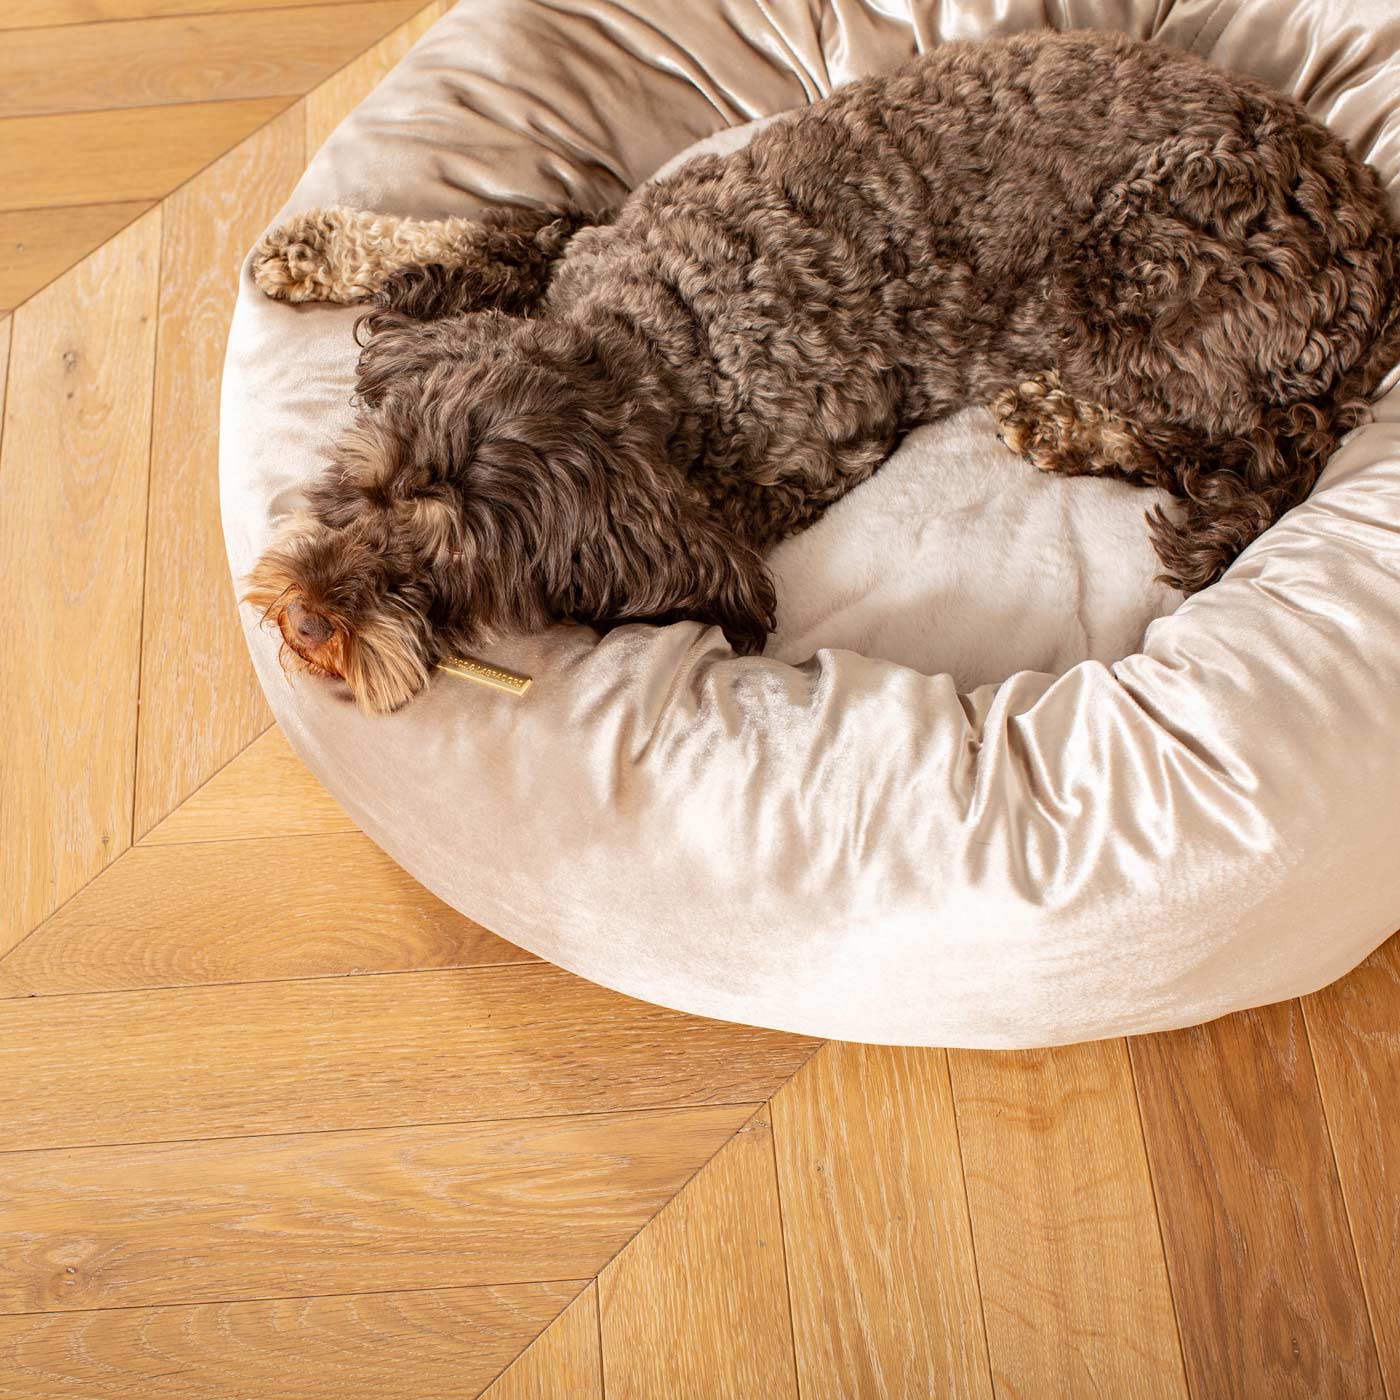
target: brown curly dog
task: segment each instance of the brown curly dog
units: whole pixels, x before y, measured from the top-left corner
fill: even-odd
[[[718,624],[738,651],[759,651],[774,620],[775,595],[760,554],[872,474],[905,431],[970,403],[991,403],[1007,443],[1045,471],[1112,475],[1175,492],[1181,507],[1151,520],[1166,579],[1189,592],[1213,582],[1238,551],[1307,493],[1341,433],[1365,419],[1367,397],[1400,353],[1396,231],[1374,174],[1293,102],[1164,46],[1083,32],[945,46],[891,74],[854,83],[765,130],[735,155],[697,158],[608,214],[515,210],[432,223],[340,210],[307,213],[267,237],[253,256],[256,284],[279,299],[375,303],[360,324],[359,417],[299,516],[254,569],[247,592],[306,665],[345,679],[366,708],[392,710],[422,688],[436,659],[505,629],[688,619]]]

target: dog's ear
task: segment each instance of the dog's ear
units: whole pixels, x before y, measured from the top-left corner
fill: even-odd
[[[514,320],[498,311],[481,311],[445,319],[423,321],[397,310],[375,309],[357,319],[354,336],[362,351],[357,365],[356,399],[366,408],[378,409],[393,390],[410,399],[428,376],[468,366],[479,351],[508,333]],[[430,275],[434,269],[412,269]]]
[[[655,593],[655,614],[658,619],[685,618],[719,626],[735,651],[741,655],[761,653],[768,635],[776,626],[776,596],[772,579],[760,555],[743,543],[709,510],[696,508],[690,515],[673,547],[659,559],[651,582]]]
[[[496,207],[461,232],[455,242],[437,250],[446,261],[409,264],[397,269],[381,283],[373,299],[377,307],[424,322],[486,310],[494,310],[513,316],[524,316],[537,306],[545,292],[554,262],[562,255],[569,241],[580,228],[611,222],[613,211],[587,213],[572,207],[556,210]]]
[[[356,397],[363,406],[373,409],[380,407],[388,391],[396,382],[407,383],[430,367],[435,357],[436,348],[431,339],[423,334],[422,326],[404,313],[377,309],[362,316],[356,322],[354,336],[362,351],[357,364]]]
[[[570,595],[575,616],[607,626],[636,620],[659,624],[691,619],[720,627],[737,653],[759,653],[776,623],[776,593],[760,554],[741,541],[714,510],[692,496],[676,472],[638,455],[628,469],[606,472],[599,491],[587,492],[574,511],[576,529],[557,532],[561,548],[546,547],[546,572],[553,575],[553,591]]]
[[[529,304],[538,299],[538,289],[532,284],[522,288],[514,284],[515,269],[507,265],[484,262],[457,265],[417,264],[399,268],[385,280],[375,295],[375,305],[380,311],[402,316],[421,323],[457,317],[485,310],[492,310],[515,315],[523,314],[522,298]]]

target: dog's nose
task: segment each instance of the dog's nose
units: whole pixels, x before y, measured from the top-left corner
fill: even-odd
[[[299,600],[293,600],[288,607],[288,617],[294,631],[299,638],[309,645],[318,646],[328,641],[333,633],[333,627],[325,617],[304,607]]]

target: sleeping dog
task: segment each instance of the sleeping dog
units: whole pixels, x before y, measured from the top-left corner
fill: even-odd
[[[946,45],[892,73],[854,83],[767,128],[736,154],[699,157],[608,211],[499,209],[481,218],[428,222],[346,210],[310,211],[271,233],[253,254],[253,278],[273,298],[370,304],[359,325],[358,420],[335,448],[329,468],[250,575],[245,596],[280,630],[287,659],[345,680],[366,709],[392,711],[422,689],[436,660],[507,630],[691,619],[718,625],[738,652],[761,651],[776,605],[762,553],[872,474],[905,431],[968,404],[991,404],[1007,444],[1045,472],[1109,475],[1173,492],[1179,506],[1150,520],[1166,581],[1188,592],[1212,583],[1245,545],[1306,494],[1341,434],[1365,419],[1367,398],[1400,354],[1396,231],[1374,174],[1292,101],[1163,46],[1083,32]]]

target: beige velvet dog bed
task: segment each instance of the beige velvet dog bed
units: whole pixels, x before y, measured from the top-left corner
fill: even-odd
[[[422,882],[481,923],[556,963],[629,994],[703,1014],[862,1041],[1024,1047],[1178,1026],[1312,990],[1351,968],[1400,923],[1400,390],[1334,458],[1313,497],[1255,543],[1218,585],[1184,603],[1155,587],[1142,513],[1150,497],[1110,483],[1044,480],[999,448],[976,411],[912,437],[878,475],[777,555],[781,630],[764,658],[734,659],[719,633],[696,626],[557,629],[495,648],[487,659],[536,679],[520,700],[447,676],[393,717],[364,717],[336,684],[282,675],[275,642],[244,609],[252,655],[278,718],[299,753],[363,828]],[[702,137],[795,107],[938,42],[1042,26],[1118,28],[1180,46],[1293,92],[1377,167],[1400,205],[1400,14],[1388,0],[859,0],[728,0],[682,6],[659,0],[462,0],[319,153],[287,209],[339,203],[425,216],[468,213],[493,201],[613,201]],[[354,311],[266,302],[244,277],[225,370],[221,473],[230,565],[240,578],[324,460],[324,447],[350,416]]]

